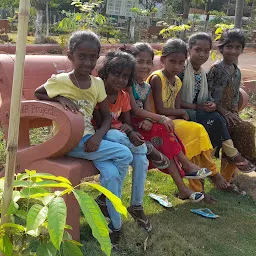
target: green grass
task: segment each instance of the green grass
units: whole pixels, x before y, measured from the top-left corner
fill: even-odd
[[[130,216],[124,220],[122,236],[119,251],[112,254],[115,255],[131,255],[135,256],[146,255],[155,256],[159,255],[166,256],[172,255],[179,256],[198,256],[202,255],[217,256],[239,256],[244,255],[251,256],[255,255],[256,245],[255,246],[256,228],[256,202],[251,198],[218,191],[208,182],[206,182],[206,191],[215,197],[218,201],[215,205],[197,204],[182,201],[172,196],[176,191],[176,187],[172,180],[169,176],[157,171],[151,171],[148,175],[146,185],[144,201],[144,206],[146,214],[148,215],[153,226],[153,231],[149,234],[138,228],[136,224]],[[92,236],[89,228],[85,220],[81,217],[81,234],[85,252],[87,256],[104,255],[100,250],[99,246]],[[174,207],[170,209],[166,209],[148,197],[149,192],[167,195]],[[190,208],[202,208],[209,207],[212,211],[221,217],[214,220],[203,218],[190,212]],[[131,174],[125,180],[123,191],[123,203],[128,207],[131,193]],[[85,190],[96,197],[96,193],[92,189]],[[146,249],[144,252],[144,242],[148,236]]]

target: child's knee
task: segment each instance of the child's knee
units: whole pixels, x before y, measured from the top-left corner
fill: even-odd
[[[129,148],[121,144],[120,145],[120,150],[118,154],[118,156],[123,163],[125,164],[129,164],[133,161],[133,157],[132,153]]]

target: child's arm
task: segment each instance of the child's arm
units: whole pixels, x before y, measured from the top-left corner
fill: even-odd
[[[120,127],[120,131],[126,133],[129,139],[134,146],[138,146],[142,145],[145,141],[142,135],[139,133],[133,130],[132,126],[131,125],[130,115],[130,111],[126,111],[128,112],[122,112],[122,118],[124,125]]]
[[[78,106],[71,100],[65,97],[59,95],[55,97],[51,98],[49,97],[45,88],[43,84],[42,86],[38,87],[35,91],[35,97],[39,100],[52,101],[59,102],[63,107],[66,111],[68,109],[76,113],[77,112],[79,111]]]
[[[103,137],[107,132],[110,128],[111,124],[111,117],[109,109],[107,102],[107,99],[104,99],[102,102],[98,103],[100,113],[102,118],[102,122],[100,127],[93,136],[85,142],[85,151],[88,152],[93,152],[97,151],[98,148]]]
[[[227,110],[220,105],[219,102],[216,102],[216,111],[220,113],[225,119],[228,125],[233,124],[240,121],[240,120],[237,114],[235,113],[233,113]],[[213,93],[215,89],[214,87],[217,85],[217,81],[215,81],[216,76],[217,77],[220,77],[220,74],[218,74],[218,70],[217,70],[214,65],[209,71],[207,74],[207,79],[209,91],[210,96],[213,98],[212,92]]]
[[[162,96],[162,86],[160,78],[157,76],[153,76],[150,82],[152,90],[154,100],[156,111],[157,113],[168,116],[175,116],[173,117],[178,118],[180,117],[186,119],[184,120],[188,120],[188,116],[185,110],[181,109],[177,109],[165,108],[163,103]],[[179,100],[178,98],[177,105],[179,105]]]
[[[151,104],[149,110],[142,109],[137,106],[131,87],[128,87],[127,90],[128,94],[129,92],[130,98],[131,110],[134,115],[141,118],[146,119],[144,118],[149,118],[156,122],[161,123],[163,123],[169,131],[173,131],[174,127],[174,125],[171,119],[162,115],[156,114],[152,112]],[[150,101],[150,97],[148,94],[146,102],[147,101],[151,102]]]

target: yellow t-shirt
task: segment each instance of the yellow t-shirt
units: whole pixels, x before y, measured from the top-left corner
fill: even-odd
[[[95,132],[91,121],[94,109],[97,103],[102,102],[107,96],[105,90],[104,83],[101,78],[90,76],[91,80],[91,84],[90,88],[86,89],[81,89],[74,85],[72,81],[70,80],[69,75],[71,73],[64,73],[60,74],[54,75],[43,85],[47,93],[48,97],[52,98],[58,96],[62,96],[70,99],[75,102],[78,106],[80,111],[84,116],[84,120],[85,126],[84,135],[89,134],[94,134]]]

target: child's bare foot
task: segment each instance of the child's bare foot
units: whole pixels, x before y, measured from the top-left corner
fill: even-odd
[[[191,162],[188,161],[188,162],[182,165],[183,169],[185,172],[186,173],[194,172],[200,170],[201,168],[195,164]]]
[[[180,190],[177,196],[179,199],[184,200],[188,199],[192,202],[199,202],[204,199],[204,194],[200,192],[195,192],[190,189],[186,187],[181,191]]]
[[[227,189],[230,185],[221,175],[220,173],[215,174],[217,175],[211,176],[210,177],[211,181],[213,182],[217,189],[223,190]]]
[[[204,197],[203,202],[207,203],[208,204],[215,204],[217,201],[214,197],[208,194],[204,194]]]

